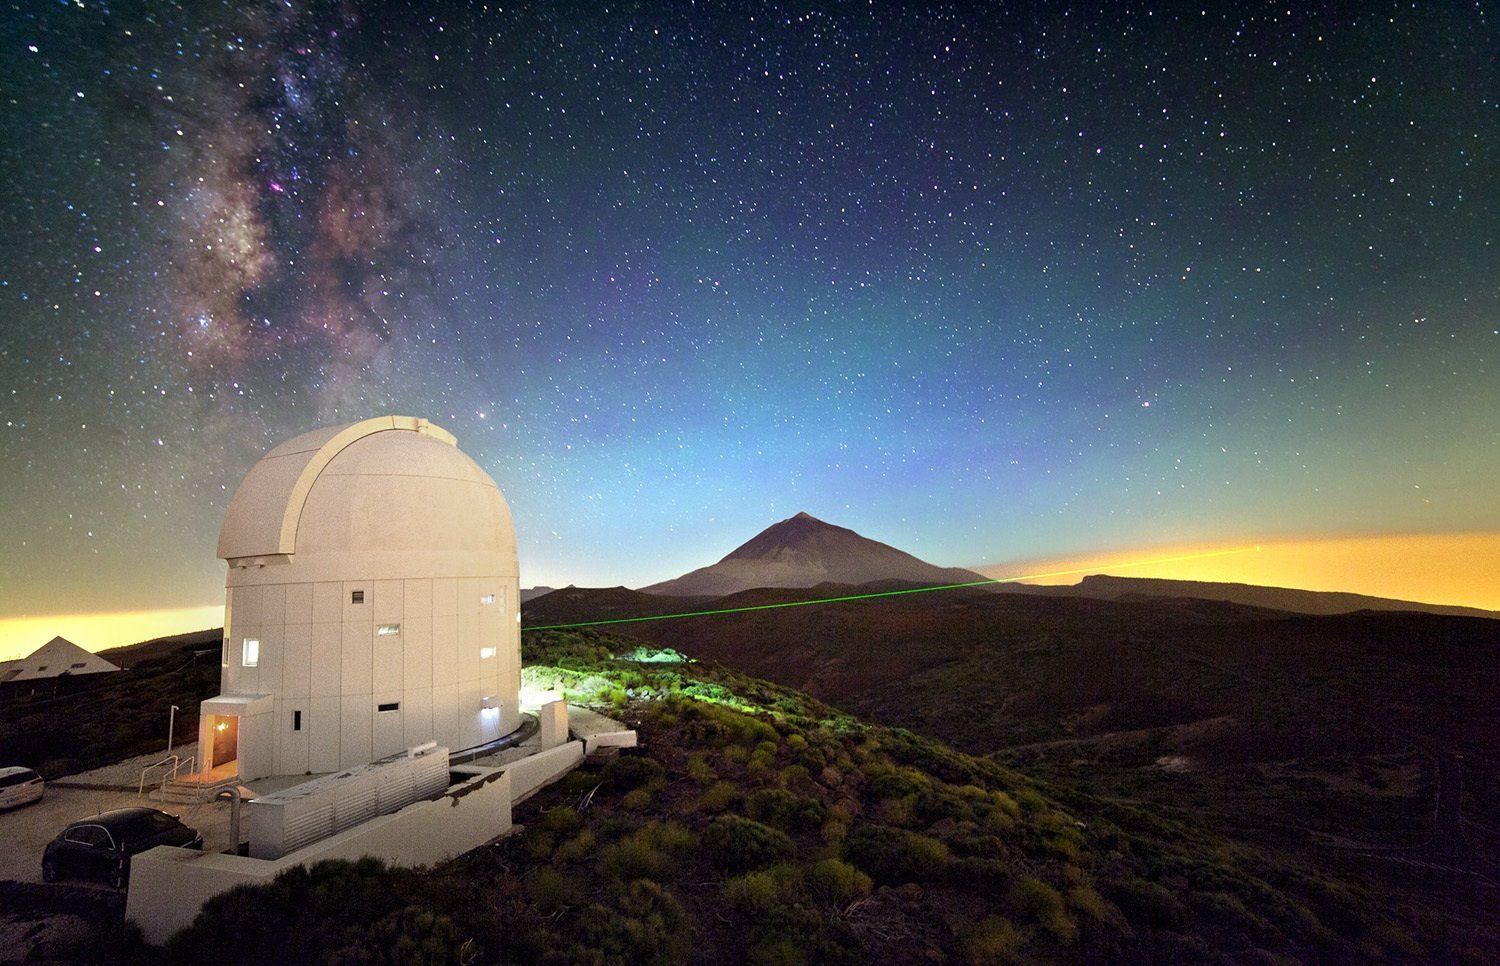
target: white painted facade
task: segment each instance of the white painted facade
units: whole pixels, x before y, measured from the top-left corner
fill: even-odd
[[[430,741],[459,750],[500,738],[519,726],[519,591],[515,536],[508,507],[493,480],[458,448],[452,435],[422,419],[390,416],[314,431],[277,446],[251,469],[230,503],[220,535],[218,555],[229,563],[220,695],[204,703],[200,727],[201,770],[216,778],[237,772],[241,781],[273,775],[331,772],[360,765]]]

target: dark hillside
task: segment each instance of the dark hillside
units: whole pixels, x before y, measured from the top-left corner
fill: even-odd
[[[1161,599],[1122,601],[956,591],[622,626],[618,630],[796,687],[885,724],[901,726],[1084,794],[1127,799],[1195,828],[1331,870],[1363,855],[1364,875],[1415,902],[1432,884],[1409,879],[1415,862],[1450,884],[1500,881],[1500,622],[1414,613],[1290,614],[1216,601]],[[713,607],[790,598],[794,592],[761,590],[715,601]]]
[[[526,635],[527,671],[564,684],[575,701],[612,700],[611,711],[639,729],[643,747],[601,768],[588,766],[524,804],[515,816],[525,830],[428,873],[339,864],[287,875],[268,887],[236,890],[214,901],[168,952],[174,961],[251,962],[273,947],[290,961],[386,961],[388,957],[434,961],[596,963],[783,963],[1315,961],[1333,963],[1414,958],[1481,961],[1496,944],[1495,927],[1441,880],[1413,899],[1369,881],[1359,860],[1317,869],[1286,852],[1236,843],[1174,815],[1030,779],[992,761],[963,754],[910,732],[863,723],[799,693],[718,666],[625,661],[609,655],[637,651],[638,641],[586,632]]]
[[[216,693],[221,678],[217,643],[220,631],[183,635],[181,640],[148,643],[151,649],[130,662],[128,670],[61,680],[52,688],[23,696],[13,690],[0,692],[0,744],[6,765],[23,765],[35,768],[46,778],[55,778],[159,750],[165,752],[170,705],[179,705],[174,733],[179,741],[191,740],[196,731],[200,701]],[[204,654],[204,635],[211,635],[214,646]]]

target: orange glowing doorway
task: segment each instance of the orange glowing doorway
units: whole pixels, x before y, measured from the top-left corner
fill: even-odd
[[[237,772],[237,749],[239,717],[224,715],[210,715],[209,730],[211,738],[209,754],[205,756],[203,767],[205,772],[233,774]]]

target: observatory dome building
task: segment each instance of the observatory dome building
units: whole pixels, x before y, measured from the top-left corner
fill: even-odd
[[[275,447],[253,466],[231,500],[220,534],[217,555],[228,562],[220,695],[201,703],[200,766],[204,780],[328,772],[363,764],[430,741],[458,750],[494,741],[518,727],[520,670],[518,565],[512,517],[495,481],[457,447],[454,436],[423,419],[389,416],[309,432]]]

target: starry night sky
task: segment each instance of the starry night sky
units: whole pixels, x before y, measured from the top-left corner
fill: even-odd
[[[1174,541],[1500,529],[1500,14],[1487,4],[1189,5],[634,4],[166,3],[27,0],[0,15],[0,616],[213,603],[223,582],[213,543],[232,488],[262,451],[305,428],[390,412],[427,416],[450,430],[506,491],[520,530],[524,583],[645,584],[708,562],[773,521],[803,509],[944,564],[965,565]]]

